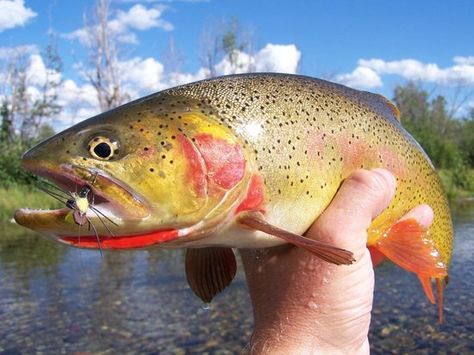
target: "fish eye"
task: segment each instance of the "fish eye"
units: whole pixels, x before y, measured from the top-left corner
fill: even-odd
[[[90,155],[94,158],[101,160],[108,160],[112,158],[118,151],[118,147],[117,142],[112,141],[111,139],[103,136],[97,136],[92,139],[89,143],[88,148]]]

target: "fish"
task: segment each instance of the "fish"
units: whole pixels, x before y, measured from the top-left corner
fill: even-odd
[[[55,184],[69,193],[86,188],[95,201],[84,201],[81,212],[95,227],[96,235],[70,218],[71,209],[42,210],[18,209],[14,217],[17,223],[70,246],[95,249],[186,248],[186,276],[191,289],[206,303],[233,281],[237,268],[233,248],[266,248],[288,243],[304,248],[326,261],[336,264],[351,264],[354,260],[351,252],[304,236],[305,232],[329,204],[344,180],[358,169],[386,168],[397,180],[396,193],[389,206],[372,223],[368,230],[368,246],[375,264],[388,260],[417,275],[428,299],[434,304],[433,282],[437,285],[440,320],[443,313],[443,290],[447,283],[453,243],[453,228],[447,199],[436,171],[428,156],[412,136],[402,127],[398,108],[385,97],[316,78],[286,74],[255,73],[219,77],[171,88],[136,100],[81,122],[30,149],[22,157],[23,167]],[[435,213],[432,225],[427,229],[412,219],[400,219],[418,204],[429,204]],[[112,223],[108,227],[101,215]]]

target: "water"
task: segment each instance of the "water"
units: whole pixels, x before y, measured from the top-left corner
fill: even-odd
[[[0,354],[65,353],[209,353],[226,354],[237,353],[247,344],[252,328],[251,307],[241,266],[235,280],[225,292],[217,296],[210,308],[203,304],[188,287],[184,275],[183,255],[181,251],[145,251],[105,253],[101,259],[99,252],[71,249],[37,236],[15,226],[3,225],[0,229]],[[474,243],[474,203],[455,209],[456,243],[450,273],[450,282],[446,294],[446,323],[440,326],[436,323],[438,311],[425,298],[415,276],[387,263],[376,270],[376,292],[370,338],[373,354],[397,353],[474,353]]]

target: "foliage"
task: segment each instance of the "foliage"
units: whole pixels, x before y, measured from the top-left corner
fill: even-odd
[[[229,19],[223,19],[219,21],[210,21],[201,34],[200,42],[201,62],[204,68],[207,68],[207,77],[214,77],[217,75],[216,68],[217,63],[223,63],[227,67],[225,72],[235,74],[255,71],[255,68],[250,56],[243,53],[253,54],[253,42],[251,30],[242,27],[236,18]]]
[[[4,141],[19,139],[23,145],[37,136],[38,131],[46,122],[45,120],[55,116],[61,111],[61,107],[58,103],[58,91],[61,84],[61,74],[62,62],[54,46],[50,44],[45,49],[39,59],[46,66],[43,73],[35,71],[34,56],[27,52],[13,52],[0,59],[1,66],[6,68],[4,75],[4,79],[1,83],[0,108],[1,125],[0,132],[0,138]]]
[[[474,169],[474,107],[466,118],[454,118],[448,113],[446,99],[442,96],[438,96],[430,101],[428,93],[410,81],[406,86],[398,86],[395,90],[394,100],[400,111],[404,127],[409,131],[425,150],[437,168],[449,170],[449,180],[446,174],[443,181],[453,187],[474,191],[474,180],[470,169]]]
[[[16,184],[8,187],[0,187],[0,221],[7,221],[11,219],[15,210],[21,206],[22,207],[48,209],[63,207],[64,206],[59,206],[60,203],[41,191],[34,189],[32,186],[20,184]]]

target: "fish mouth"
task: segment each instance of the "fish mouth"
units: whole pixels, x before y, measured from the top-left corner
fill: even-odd
[[[49,237],[55,241],[78,248],[109,250],[124,250],[146,248],[154,246],[159,244],[166,248],[165,243],[173,241],[171,248],[175,248],[175,243],[179,243],[179,239],[191,235],[201,235],[209,232],[210,226],[202,222],[186,227],[164,226],[157,229],[148,224],[152,210],[148,202],[123,183],[107,175],[101,171],[89,169],[79,166],[62,164],[59,168],[39,166],[29,163],[22,163],[28,170],[52,183],[64,192],[64,203],[68,195],[72,197],[85,187],[90,189],[89,207],[85,215],[87,218],[84,224],[80,225],[74,221],[73,214],[74,210],[69,207],[65,207],[51,210],[34,210],[26,208],[21,208],[15,212],[14,219],[19,224]]]
[[[136,232],[147,229],[143,224],[152,212],[147,201],[143,197],[139,196],[128,186],[101,171],[89,169],[73,165],[60,165],[59,168],[39,166],[29,163],[23,165],[26,169],[48,181],[48,189],[59,199],[64,200],[65,207],[49,210],[34,210],[26,208],[17,209],[13,217],[18,224],[50,237],[56,241],[80,248],[101,249],[131,249],[147,247],[172,240],[186,233],[177,229],[167,228],[151,232]],[[90,191],[88,197],[88,206],[83,223],[79,224],[74,219],[74,209],[66,205],[67,199],[71,200],[86,186]]]

